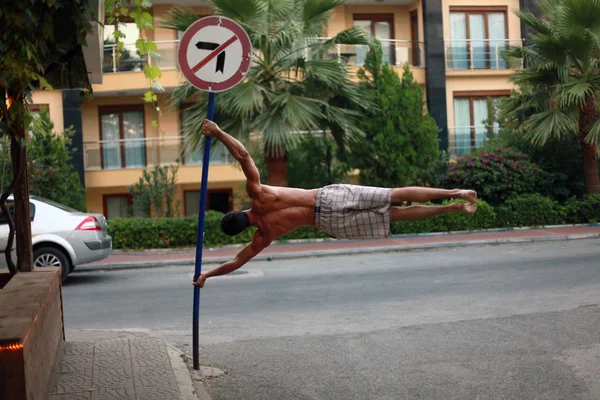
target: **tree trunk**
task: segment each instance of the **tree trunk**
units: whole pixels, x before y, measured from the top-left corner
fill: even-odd
[[[265,155],[265,158],[267,170],[267,181],[268,185],[275,186],[288,186],[287,171],[287,154],[282,157],[272,157],[268,155]]]
[[[27,167],[26,147],[21,145],[25,140],[24,118],[21,110],[17,110],[11,129],[17,140],[11,142],[11,155],[13,170],[13,175],[17,177],[14,189],[15,217],[16,234],[17,268],[19,272],[27,272],[32,270],[33,260],[29,198],[29,191]],[[13,107],[23,107],[23,105],[13,104]]]
[[[579,135],[581,147],[584,175],[585,192],[588,194],[595,194],[600,193],[600,178],[596,146],[585,141],[585,139],[589,131],[589,126],[597,116],[597,113],[593,99],[589,99],[581,113],[579,121]]]

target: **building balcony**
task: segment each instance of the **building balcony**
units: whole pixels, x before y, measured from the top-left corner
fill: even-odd
[[[202,165],[203,157],[203,151],[197,151],[192,153],[183,151],[183,136],[166,136],[166,137],[117,140],[107,140],[91,142],[85,142],[83,146],[84,154],[85,172],[134,169],[141,169],[156,166],[178,164],[185,166],[197,166]],[[231,156],[224,146],[213,146],[210,160],[210,164],[229,164],[233,161]]]
[[[104,45],[104,53],[103,70],[104,74],[110,74],[126,72],[142,72],[145,65],[155,63],[162,71],[177,70],[177,57],[178,39],[169,41],[157,41],[157,52],[160,56],[160,60],[154,60],[146,56],[141,56],[133,44],[125,45],[120,52],[114,44]],[[424,67],[424,46],[422,42],[414,42],[403,40],[381,40],[383,49],[383,61],[397,67],[402,67],[406,64],[415,67]],[[363,66],[368,50],[367,45],[336,45],[329,53],[329,57],[338,57],[346,62],[349,66],[358,67]]]
[[[391,40],[379,39],[382,45],[383,54],[382,61],[392,66],[403,68],[407,64],[412,67],[425,68],[424,44],[421,42],[414,42],[406,40]],[[368,45],[357,45],[337,44],[329,53],[330,57],[337,57],[343,60],[351,67],[363,67],[368,51]],[[323,41],[329,38],[322,38]]]
[[[450,158],[455,158],[459,156],[470,154],[474,151],[483,147],[490,137],[496,137],[500,128],[496,125],[492,126],[479,125],[481,126],[452,127],[448,128],[449,138],[448,151]]]
[[[512,47],[519,47],[523,45],[524,40],[519,39],[517,40],[445,40],[446,67],[448,72],[457,71],[503,71],[510,72],[522,68],[522,64],[516,65],[509,65],[503,57],[503,52]]]

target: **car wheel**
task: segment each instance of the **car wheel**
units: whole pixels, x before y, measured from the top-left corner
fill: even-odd
[[[61,279],[63,283],[64,283],[70,271],[70,264],[67,258],[63,252],[55,248],[51,247],[44,247],[37,249],[34,253],[34,268],[52,267],[56,267],[60,268],[61,274]]]

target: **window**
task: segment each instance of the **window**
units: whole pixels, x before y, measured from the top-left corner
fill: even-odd
[[[466,69],[505,69],[507,66],[501,55],[507,44],[507,31],[506,18],[507,12],[506,7],[450,7],[450,13],[451,43],[449,51],[450,67],[457,70]]]
[[[393,14],[353,14],[354,26],[360,29],[368,35],[382,40],[383,54],[383,61],[393,66],[395,62],[394,47],[394,43],[386,40],[394,39],[394,18]],[[356,47],[356,54],[342,54],[342,56],[349,57],[356,56],[356,65],[363,65],[368,49],[364,46]]]
[[[225,146],[218,140],[211,140],[211,151],[210,164],[221,164],[229,162],[229,153]],[[200,145],[195,149],[186,149],[182,138],[183,161],[185,165],[202,165],[204,153],[202,145]],[[185,136],[184,125],[187,124],[189,119],[194,117],[193,116],[194,109],[190,108],[190,105],[185,105],[180,111],[180,116],[181,120],[180,122],[181,130],[180,134],[183,138]]]
[[[117,54],[116,43],[114,36],[114,25],[104,24],[104,45],[103,72],[132,71],[142,71],[146,61],[140,54],[136,47],[136,42],[140,37],[140,32],[135,22],[131,21],[120,24],[119,30],[127,36],[123,40],[124,46],[120,51],[120,57],[116,57]]]
[[[207,195],[206,210],[213,210],[225,213],[229,212],[231,209],[231,200],[232,194],[231,190],[208,190]],[[184,200],[185,204],[185,215],[188,216],[199,215],[200,195],[200,191],[185,191],[185,196]]]
[[[49,112],[49,108],[48,104],[33,104],[28,106],[28,109],[31,116],[31,121],[29,126],[26,131],[27,137],[29,138],[33,137],[33,129],[35,121],[40,118],[42,110],[45,110]]]
[[[107,220],[117,218],[126,218],[131,216],[138,217],[144,216],[141,212],[133,207],[133,200],[131,194],[112,194],[103,196],[103,213]]]
[[[468,154],[474,149],[483,145],[489,128],[488,122],[491,116],[488,101],[488,97],[493,100],[492,106],[497,109],[498,103],[493,101],[510,95],[510,91],[494,91],[490,92],[454,92],[454,126],[455,147],[457,155]],[[498,127],[497,123],[494,123],[493,130],[497,133]]]
[[[100,107],[99,112],[100,116],[102,165],[102,169],[142,168],[146,166],[146,159],[143,106],[113,106],[109,107]]]
[[[14,201],[7,201],[6,204],[13,221],[13,223],[16,223],[15,210],[15,206]],[[31,221],[34,221],[35,214],[36,212],[36,208],[34,204],[33,203],[29,203],[30,211],[30,217]],[[9,221],[5,218],[4,214],[0,209],[0,225],[7,225]],[[5,249],[0,249],[3,250]]]

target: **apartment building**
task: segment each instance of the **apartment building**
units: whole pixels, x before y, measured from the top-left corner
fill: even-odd
[[[518,46],[524,43],[525,31],[513,10],[531,8],[530,0],[349,0],[335,9],[324,35],[332,36],[349,27],[356,26],[382,41],[385,59],[401,74],[403,66],[408,63],[416,79],[424,88],[429,110],[440,128],[440,147],[455,155],[467,153],[483,143],[486,130],[483,122],[488,119],[488,97],[509,96],[512,86],[508,79],[516,67],[507,65],[501,57],[502,50],[508,45]],[[169,93],[184,82],[176,67],[175,54],[181,33],[158,28],[152,34],[162,57],[159,65],[163,74],[160,82],[167,92],[159,95],[158,110],[142,101],[140,96],[149,87],[141,69],[148,61],[136,54],[134,45],[137,35],[134,24],[127,24],[125,28],[127,35],[125,50],[120,58],[116,57],[117,48],[109,41],[111,28],[106,26],[102,84],[93,85],[95,96],[90,100],[82,100],[77,91],[38,92],[33,96],[37,107],[47,107],[58,131],[73,124],[78,134],[73,144],[80,150],[74,161],[86,186],[88,211],[104,213],[109,219],[125,215],[132,200],[127,188],[139,179],[144,168],[173,163],[179,159],[178,192],[182,215],[192,215],[198,212],[202,155],[198,152],[182,154],[181,122],[187,110],[169,108]],[[244,175],[225,151],[220,150],[210,158],[207,208],[224,211],[240,207],[244,196]],[[338,46],[337,52],[355,71],[363,64],[367,49],[363,46]],[[163,17],[172,6],[174,0],[154,0],[152,11],[155,19]],[[199,16],[211,15],[211,10],[203,0],[188,0],[176,3],[191,6]]]

